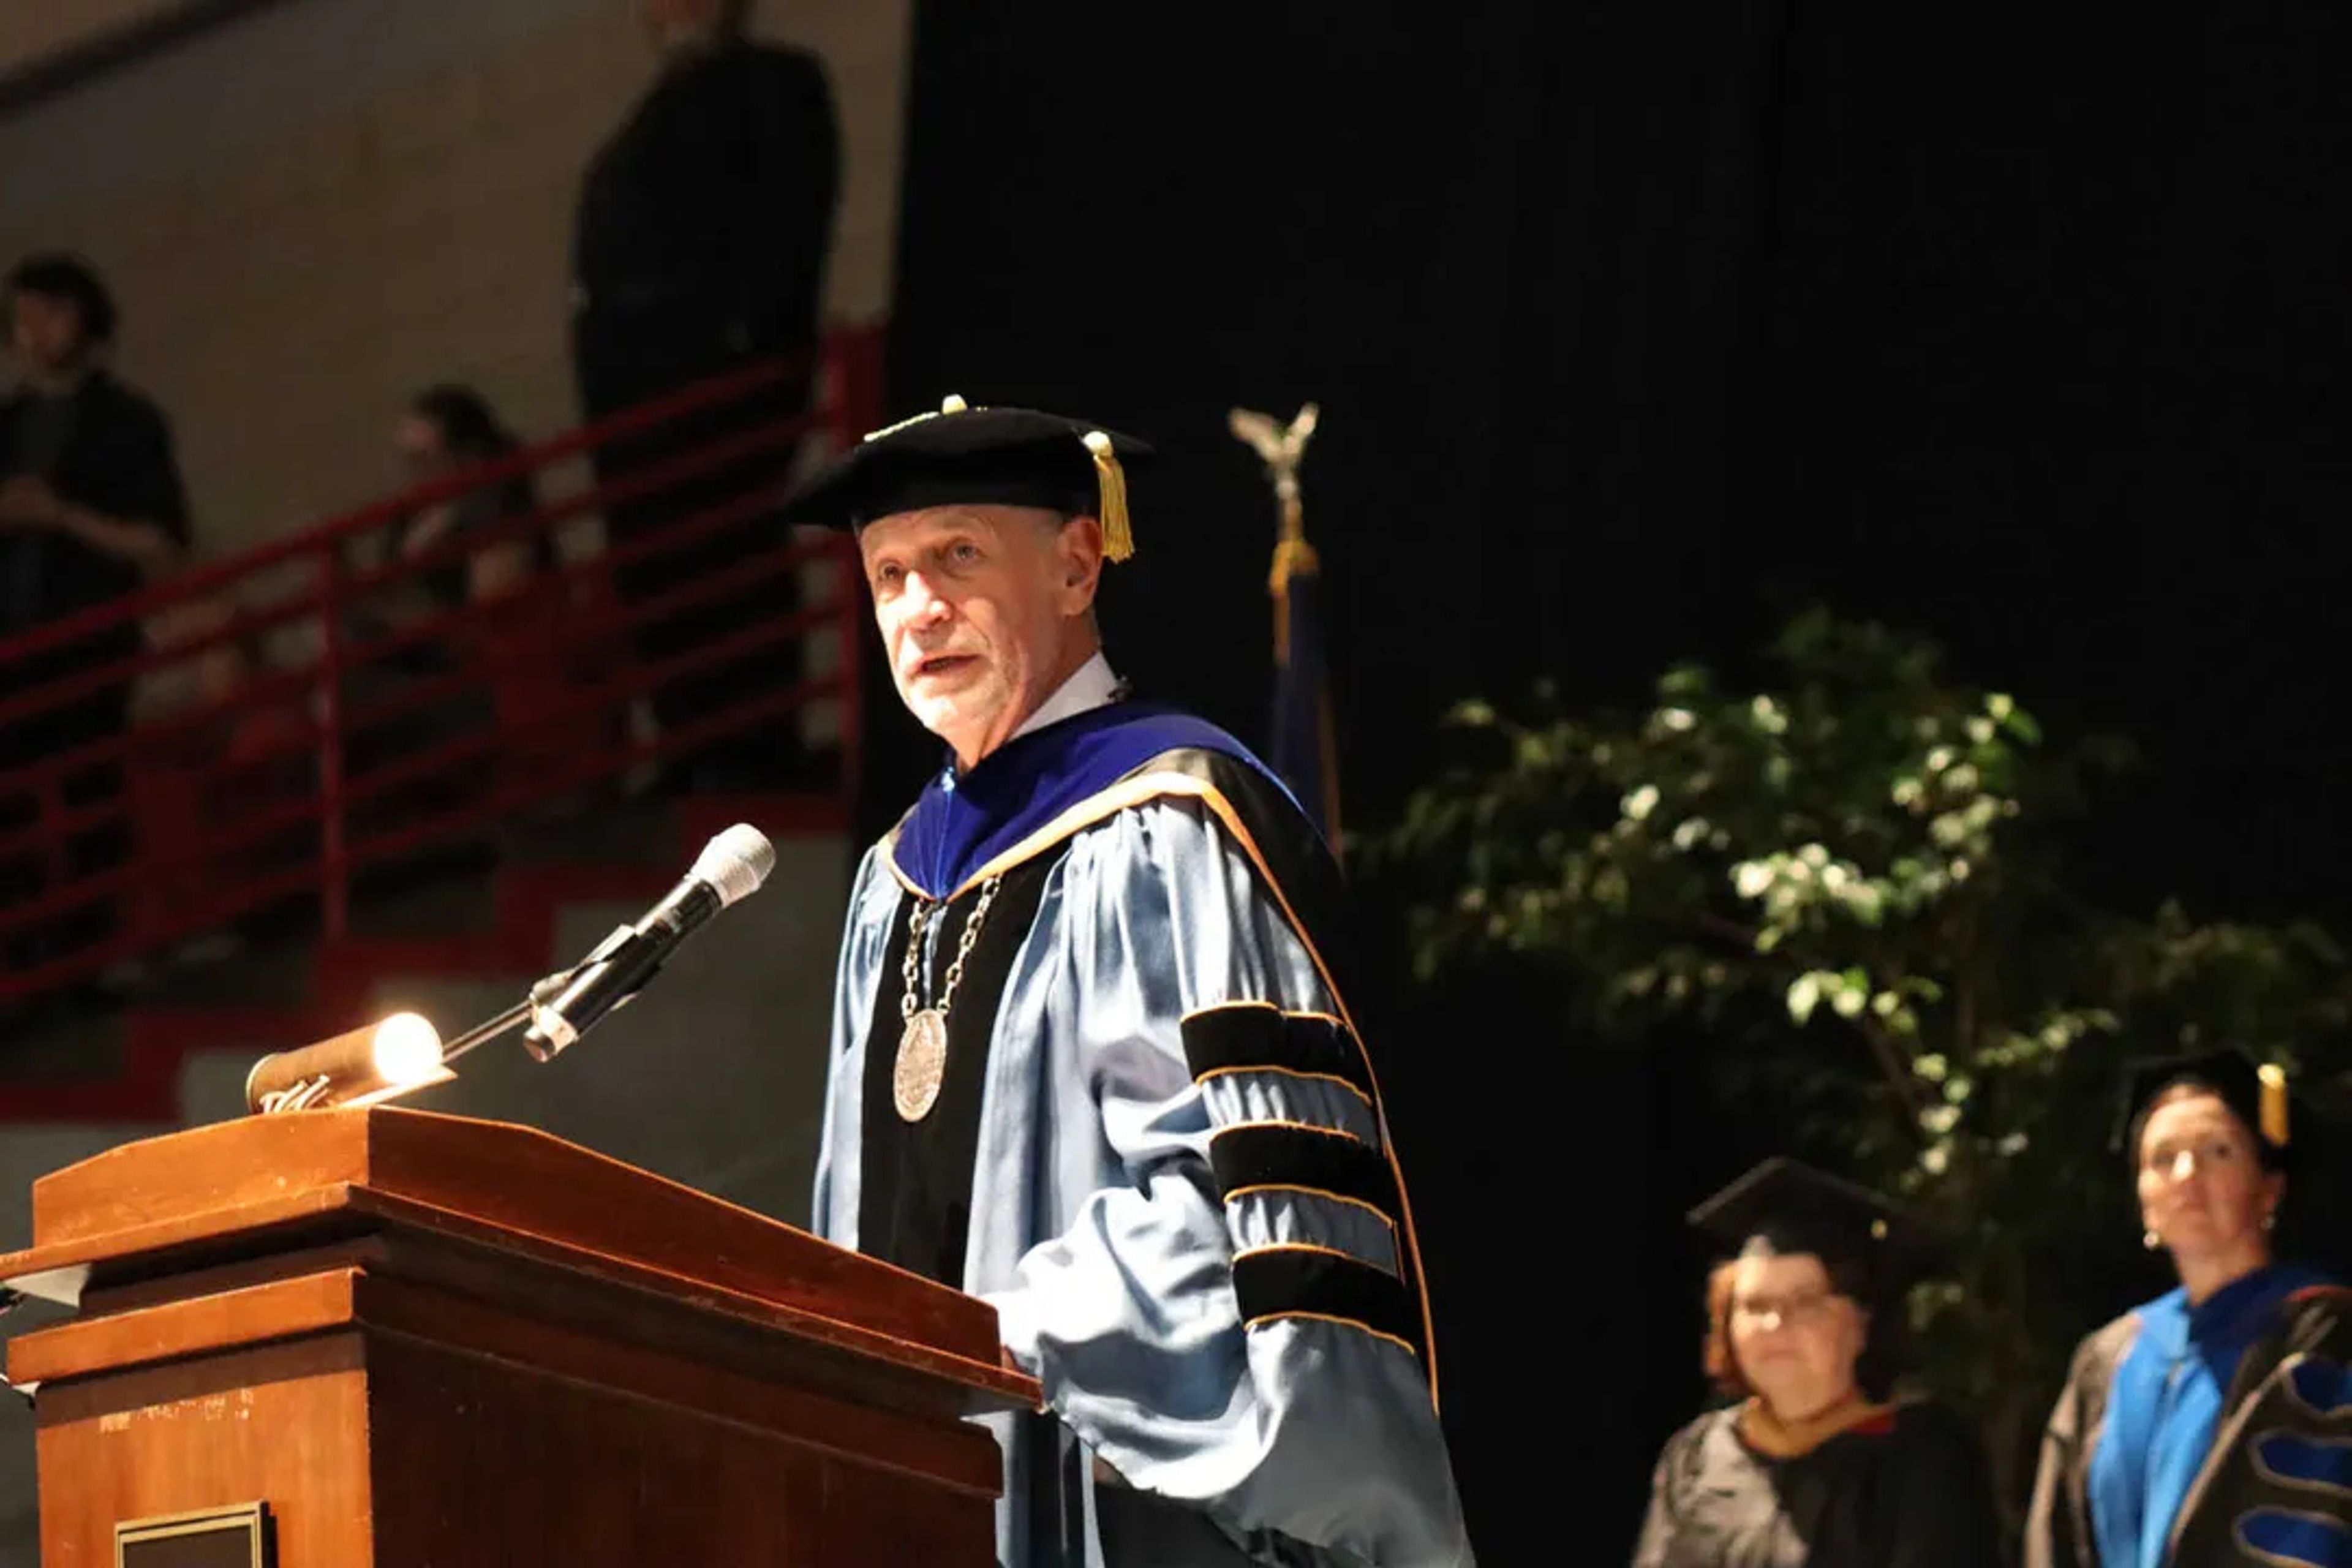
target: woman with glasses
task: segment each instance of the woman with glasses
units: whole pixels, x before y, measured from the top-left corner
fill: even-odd
[[[2133,1073],[2126,1101],[2128,1150],[2147,1248],[2167,1252],[2179,1284],[2084,1339],[2048,1426],[2024,1546],[2027,1568],[2206,1568],[2210,1565],[2352,1565],[2352,1293],[2275,1257],[2276,1226],[2286,1193],[2289,1098],[2284,1072],[2229,1049],[2147,1064]],[[2321,1224],[2342,1226],[2340,1215],[2320,1214]]]
[[[1888,1403],[1899,1295],[1914,1239],[1903,1215],[1879,1195],[1785,1158],[1767,1161],[1692,1213],[1691,1221],[1735,1252],[1724,1300],[1720,1380],[1735,1396],[1670,1437],[1656,1466],[1649,1510],[1633,1558],[1634,1568],[1989,1568],[1997,1559],[1986,1469],[1972,1434],[1949,1412],[1922,1402]]]

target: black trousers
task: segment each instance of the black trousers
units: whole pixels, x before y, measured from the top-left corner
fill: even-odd
[[[604,508],[609,543],[615,551],[682,527],[716,508],[733,507],[744,513],[688,543],[666,547],[649,559],[615,567],[612,577],[618,599],[633,608],[786,544],[791,536],[774,504],[744,506],[753,496],[780,500],[801,443],[791,439]],[[712,347],[708,325],[651,310],[587,310],[573,320],[573,353],[583,409],[593,422],[772,356],[810,353],[809,345],[726,351]],[[592,455],[600,489],[630,479],[667,463],[689,460],[698,448],[807,412],[814,378],[804,371],[734,401],[670,420],[648,431],[605,443]],[[652,709],[666,736],[706,721],[717,724],[729,708],[790,689],[802,676],[801,638],[780,640],[663,682],[652,691]],[[793,575],[787,572],[638,625],[632,639],[637,660],[649,665],[677,658],[793,615],[799,599]],[[801,759],[791,723],[772,716],[738,731],[696,744],[680,759],[689,771],[731,786],[752,787],[793,783]]]
[[[1292,1541],[1263,1533],[1245,1548],[1199,1508],[1101,1478],[1093,1485],[1095,1539],[1106,1568],[1287,1568],[1308,1562],[1303,1548]],[[1025,1416],[1037,1461],[1030,1476],[1029,1518],[1033,1547],[1041,1556],[1075,1563],[1086,1560],[1083,1471],[1094,1463],[1072,1432],[1048,1413]]]
[[[68,753],[129,733],[131,687],[125,683],[108,686],[0,725],[0,834],[16,836],[58,806],[78,813],[122,805],[125,776],[121,754],[70,768],[62,775],[53,795],[9,775]],[[116,816],[74,833],[64,845],[61,884],[44,846],[33,846],[0,855],[0,911],[22,906],[62,885],[107,873],[127,863],[133,838],[128,818]],[[7,968],[19,973],[79,952],[112,935],[118,925],[119,895],[106,892],[9,931],[0,944]],[[134,656],[141,646],[136,626],[46,651],[0,672],[0,697],[13,699]]]
[[[1201,1511],[1148,1493],[1102,1484],[1096,1489],[1096,1520],[1106,1568],[1260,1568],[1265,1560],[1248,1554]]]

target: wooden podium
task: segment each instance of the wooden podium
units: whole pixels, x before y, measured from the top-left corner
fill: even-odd
[[[0,1258],[0,1280],[79,1308],[78,1316],[19,1336],[8,1347],[9,1379],[36,1387],[43,1563],[111,1568],[120,1525],[155,1539],[121,1549],[132,1568],[247,1563],[252,1536],[271,1532],[278,1568],[508,1568],[511,1565],[992,1564],[998,1446],[967,1414],[1033,1407],[1036,1385],[1001,1366],[993,1312],[983,1303],[694,1191],[523,1127],[379,1107],[247,1119],[126,1145],[37,1182],[32,1247]]]

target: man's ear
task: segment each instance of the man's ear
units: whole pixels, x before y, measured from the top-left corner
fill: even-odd
[[[1071,618],[1090,610],[1098,590],[1103,561],[1103,535],[1098,519],[1083,515],[1069,519],[1059,531],[1056,542],[1057,585],[1062,613]]]

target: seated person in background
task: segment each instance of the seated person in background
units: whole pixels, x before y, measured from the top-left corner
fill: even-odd
[[[419,393],[395,430],[395,442],[411,481],[419,484],[515,454],[521,445],[478,392],[467,386],[445,384]],[[430,609],[447,610],[469,604],[484,604],[521,592],[535,574],[555,566],[551,538],[543,531],[495,542],[462,558],[433,565],[416,576]],[[419,562],[450,541],[536,511],[539,500],[531,476],[527,471],[474,489],[408,515],[395,525],[394,552],[404,561]]]
[[[258,696],[254,684],[270,672],[262,633],[247,630],[209,642],[182,661],[163,667],[140,694],[141,740],[132,753],[130,795],[141,850],[153,869],[132,890],[135,929],[155,939],[218,937],[208,911],[256,879],[302,863],[317,842],[317,825],[307,818],[237,839],[237,830],[315,795],[318,755],[308,687],[298,686]],[[223,596],[190,601],[149,623],[150,641],[161,649],[192,647],[227,629],[238,615],[234,602]]]
[[[528,591],[557,564],[552,541],[545,530],[490,539],[468,552],[453,547],[471,536],[489,534],[536,511],[539,500],[531,477],[525,472],[486,484],[412,511],[393,523],[386,544],[387,558],[411,567],[372,597],[356,627],[352,702],[359,717],[350,742],[352,776],[469,736],[484,740],[525,720],[517,699],[526,689],[542,701],[545,673],[556,663],[556,604]],[[395,428],[394,441],[408,481],[420,486],[514,454],[521,445],[477,390],[446,384],[417,394]],[[488,752],[453,759],[449,767],[385,792],[368,816],[394,822],[451,809],[486,780]],[[371,723],[366,710],[469,667],[489,673],[488,681],[467,681],[421,707]],[[420,640],[371,656],[367,647],[470,608],[480,608]]]
[[[133,727],[142,729],[189,711],[200,701],[205,681],[205,658],[201,652],[149,667],[133,684],[130,712]],[[226,626],[235,615],[235,604],[226,596],[215,594],[174,600],[159,606],[143,619],[142,635],[145,646],[155,654],[186,650],[205,637]]]
[[[491,677],[487,691],[503,742],[499,784],[525,786],[553,777],[593,734],[619,741],[618,719],[593,713],[558,714],[554,711],[592,673],[566,637],[572,611],[586,607],[591,590],[579,583],[551,589],[562,565],[551,531],[542,527],[521,538],[508,538],[420,574],[419,583],[433,611],[498,603],[496,613],[459,629],[451,645],[483,658]],[[445,384],[419,395],[395,433],[404,465],[416,482],[514,454],[521,446],[477,391]],[[532,514],[541,504],[532,477],[525,472],[411,515],[401,525],[394,548],[403,560],[418,561],[457,538]]]

